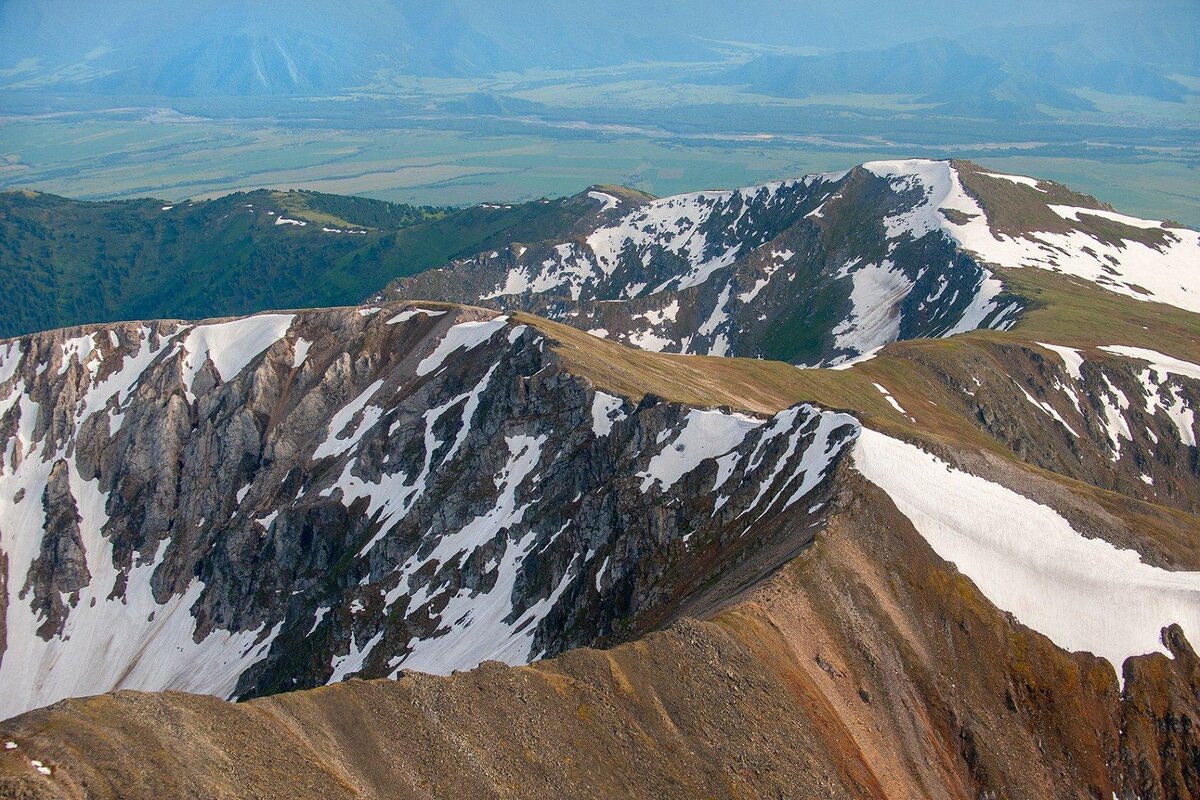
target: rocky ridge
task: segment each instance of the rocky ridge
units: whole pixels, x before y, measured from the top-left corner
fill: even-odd
[[[3,723],[0,790],[39,796],[438,796],[675,796],[1200,797],[1196,640],[1200,626],[1200,458],[1195,411],[1200,403],[1200,319],[1189,304],[1197,282],[1185,231],[1142,225],[1052,184],[983,173],[963,163],[905,162],[738,193],[698,208],[594,189],[595,212],[628,234],[607,264],[616,276],[640,263],[672,286],[642,297],[587,300],[589,292],[621,292],[596,277],[595,247],[571,250],[566,282],[487,301],[522,306],[565,295],[567,311],[700,297],[747,263],[737,242],[825,195],[823,212],[866,239],[882,224],[881,253],[910,253],[917,273],[952,257],[966,282],[941,307],[957,335],[888,342],[879,352],[828,349],[836,328],[906,316],[910,301],[878,295],[824,334],[821,359],[845,369],[802,369],[763,360],[656,353],[520,312],[405,301],[197,323],[137,323],[48,332],[0,343],[0,573],[4,587],[0,680],[19,689],[10,712],[109,689],[175,690],[257,700],[235,706],[190,695],[125,692],[63,702]],[[469,293],[508,285],[511,276],[454,265],[427,278]],[[851,224],[834,187],[890,205]],[[856,269],[817,294],[859,286]],[[1023,247],[1017,261],[989,247]]]
[[[748,526],[769,527],[777,517],[816,516],[829,474],[859,426],[852,417],[801,404],[768,419],[717,409],[694,409],[649,398],[636,403],[601,392],[565,372],[536,329],[482,310],[396,305],[261,316],[195,325],[166,322],[58,332],[16,340],[3,349],[5,460],[0,482],[5,624],[0,670],[6,715],[68,696],[122,688],[173,689],[244,696],[318,685],[358,674],[394,676],[406,668],[446,674],[490,658],[522,663],[576,646],[623,640],[677,601],[692,577],[679,565],[705,551],[712,571],[739,549]]]
[[[592,191],[601,208],[592,228],[567,238],[492,250],[393,283],[380,297],[438,299],[528,311],[654,352],[762,357],[815,366],[842,365],[897,340],[950,336],[977,328],[1011,328],[1024,304],[1004,289],[1001,271],[1033,267],[1077,276],[1124,295],[1200,311],[1200,298],[1186,265],[1200,259],[1200,234],[1168,223],[1135,219],[1054,182],[988,172],[971,162],[913,160],[869,163],[845,173],[819,175],[731,191],[701,192],[651,201]]]

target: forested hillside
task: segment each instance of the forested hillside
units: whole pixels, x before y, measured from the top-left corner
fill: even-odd
[[[310,192],[278,192],[262,190],[202,202],[173,204],[151,199],[96,203],[31,192],[0,193],[0,337],[69,325],[150,317],[196,318],[242,314],[269,309],[353,304],[392,280],[484,249],[564,235],[596,202],[585,197],[507,206],[489,205],[460,209],[408,205]]]

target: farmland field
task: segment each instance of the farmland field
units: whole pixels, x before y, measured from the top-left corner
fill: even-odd
[[[994,168],[1060,180],[1135,214],[1200,226],[1200,187],[1196,155],[1200,145],[1200,94],[1174,104],[1090,93],[1098,112],[1046,114],[1045,119],[1001,122],[928,116],[918,98],[900,95],[822,95],[799,98],[764,97],[729,86],[702,86],[693,80],[696,67],[629,65],[577,72],[529,72],[481,80],[380,76],[372,85],[337,96],[302,98],[171,98],[62,96],[51,102],[18,92],[0,92],[0,188],[30,188],[88,200],[153,196],[173,201],[264,187],[299,188],[425,204],[470,204],[572,194],[593,183],[625,184],[658,195],[709,188],[737,186],[813,172],[842,170],[866,160],[914,156],[970,158]]]

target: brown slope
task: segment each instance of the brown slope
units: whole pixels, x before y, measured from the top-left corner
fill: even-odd
[[[446,678],[411,675],[397,682],[357,681],[238,704],[187,695],[129,693],[67,701],[0,725],[0,738],[19,745],[0,754],[0,797],[321,797],[848,797],[1102,797],[1191,798],[1199,795],[1200,663],[1181,637],[1173,637],[1174,660],[1156,654],[1129,662],[1123,703],[1106,663],[1085,654],[1068,655],[997,611],[931,551],[883,494],[846,474],[838,512],[812,549],[745,600],[704,622],[692,620],[607,652],[585,649],[521,669],[492,665]],[[39,776],[28,760],[44,761],[53,775]]]

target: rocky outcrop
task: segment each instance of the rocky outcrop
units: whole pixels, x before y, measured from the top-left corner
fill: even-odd
[[[1195,513],[1200,509],[1200,451],[1197,447],[1197,420],[1194,410],[1200,408],[1200,367],[1149,349],[1104,345],[1077,348],[1016,339],[979,341],[950,350],[915,342],[897,346],[888,352],[918,376],[925,404],[932,400],[1000,442],[1022,461],[1130,497]],[[922,401],[910,396],[898,400],[907,409]],[[908,395],[905,386],[894,391]]]
[[[38,555],[30,565],[25,583],[18,595],[19,600],[30,600],[31,606],[43,621],[38,631],[44,638],[61,632],[70,605],[78,604],[78,591],[89,583],[91,578],[85,559],[85,553],[79,526],[80,518],[68,485],[66,461],[57,461],[51,469],[42,497],[44,517],[44,533]]]
[[[820,175],[733,191],[687,194],[615,208],[593,228],[565,238],[486,251],[438,269],[394,282],[380,297],[439,299],[530,311],[639,348],[659,352],[762,357],[806,365],[839,365],[897,340],[948,336],[979,328],[1011,328],[1029,300],[1007,290],[995,269],[1037,268],[1077,276],[1116,293],[1200,311],[1194,287],[1200,235],[1169,224],[1135,219],[1053,182],[989,173],[969,162],[909,161],[869,163],[843,174]]]
[[[536,329],[479,309],[396,306],[259,316],[197,325],[165,323],[55,332],[13,341],[4,352],[6,459],[0,477],[0,549],[8,560],[7,639],[0,661],[7,714],[69,696],[121,688],[176,689],[248,696],[415,669],[446,674],[494,658],[520,664],[582,645],[619,642],[645,630],[703,583],[718,582],[727,562],[746,563],[777,518],[818,518],[828,475],[858,428],[854,418],[802,404],[767,420],[725,410],[690,408],[648,397],[636,403],[604,393],[565,371]],[[761,577],[789,554],[780,552],[755,568]]]

